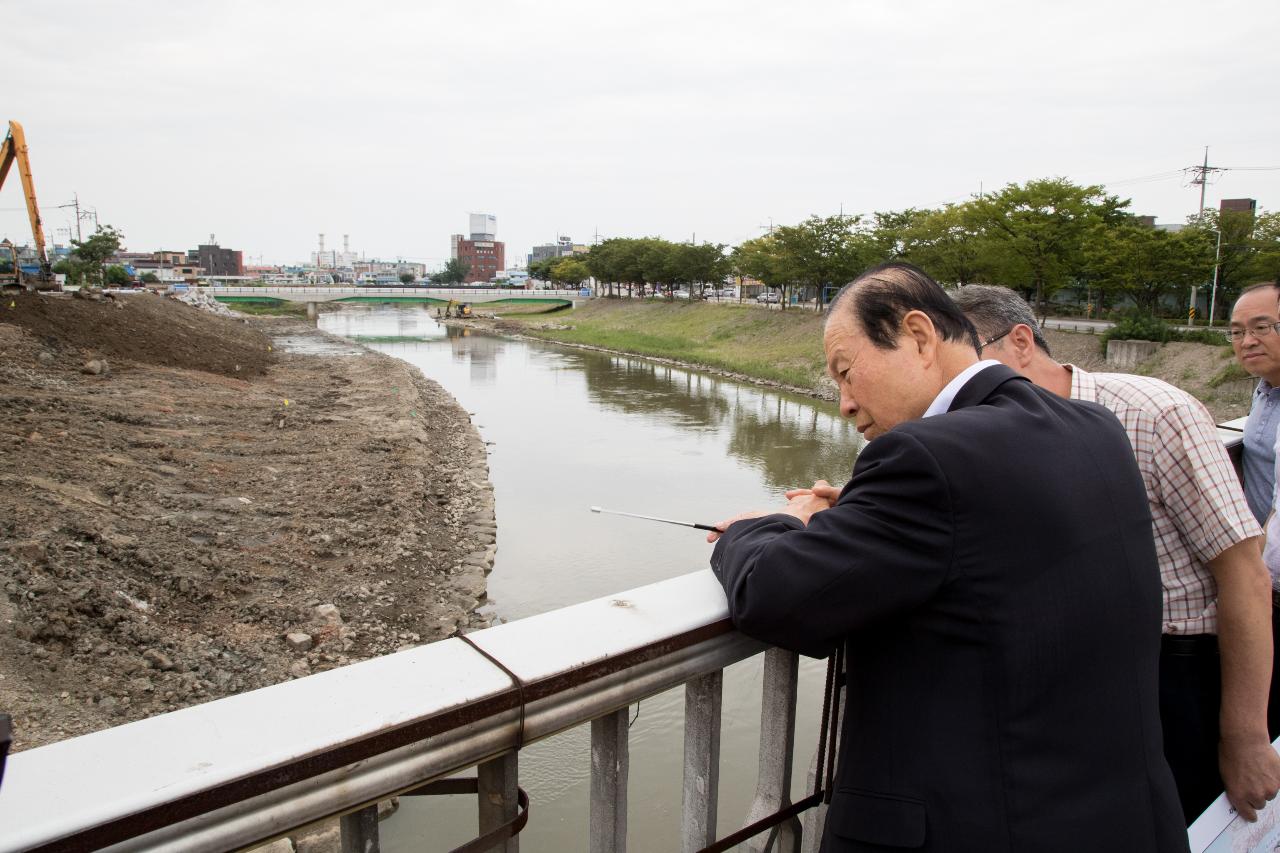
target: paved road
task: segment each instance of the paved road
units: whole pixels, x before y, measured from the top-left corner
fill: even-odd
[[[1044,324],[1047,328],[1069,331],[1089,332],[1096,334],[1104,332],[1115,324],[1110,321],[1065,318],[1048,318]],[[1202,325],[1190,326],[1182,325],[1177,325],[1173,327],[1181,331],[1191,330],[1204,330],[1209,327]],[[1217,325],[1214,329],[1223,329],[1223,325]]]

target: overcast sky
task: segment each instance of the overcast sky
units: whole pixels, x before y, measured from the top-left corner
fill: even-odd
[[[129,250],[186,249],[209,238],[244,251],[247,264],[304,261],[323,231],[330,249],[349,233],[353,251],[440,263],[449,255],[449,234],[467,231],[467,212],[493,213],[511,264],[558,233],[589,243],[593,234],[736,243],[811,215],[935,206],[1010,183],[1051,175],[1107,186],[1162,222],[1181,222],[1198,206],[1198,193],[1177,170],[1199,162],[1209,144],[1211,165],[1280,167],[1280,2],[942,2],[835,0],[820,2],[507,2],[264,2],[1,0],[7,34],[0,55],[4,112],[25,124],[39,199],[51,239],[65,243],[73,194],[124,233]],[[1227,171],[1208,188],[1208,199],[1254,196],[1265,209],[1280,209],[1280,171]],[[0,193],[0,235],[25,243],[29,237],[16,173]]]

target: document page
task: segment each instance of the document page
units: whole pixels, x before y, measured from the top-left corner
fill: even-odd
[[[1239,816],[1231,806],[1224,793],[1189,827],[1188,831],[1191,850],[1195,853],[1274,853],[1280,849],[1280,797],[1267,804],[1266,808],[1259,812],[1257,822],[1251,823]],[[1280,753],[1280,737],[1272,745]]]

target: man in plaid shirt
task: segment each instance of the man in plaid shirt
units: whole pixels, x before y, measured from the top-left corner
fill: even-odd
[[[1127,431],[1147,490],[1163,587],[1163,629],[1160,669],[1160,700],[1165,752],[1176,781],[1188,825],[1224,790],[1236,810],[1249,820],[1280,790],[1280,758],[1271,747],[1266,723],[1272,657],[1270,580],[1259,550],[1260,528],[1250,511],[1210,414],[1194,397],[1158,379],[1124,374],[1094,374],[1054,361],[1028,303],[1008,288],[969,284],[953,296],[975,325],[982,342],[981,356],[1001,361],[1042,387],[1066,397],[1099,403],[1115,413]]]

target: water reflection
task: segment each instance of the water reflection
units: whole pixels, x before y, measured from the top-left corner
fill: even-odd
[[[633,415],[672,415],[680,428],[699,430],[729,430],[728,453],[758,468],[771,486],[784,489],[824,479],[836,484],[846,481],[863,440],[850,421],[839,417],[833,404],[778,392],[767,392],[733,381],[639,359],[575,351],[562,357],[583,373],[593,403]]]
[[[473,335],[470,328],[448,328],[448,338],[454,361],[467,366],[470,381],[475,384],[490,385],[496,381],[498,359],[504,349],[503,339],[485,335]]]
[[[488,581],[493,610],[499,618],[514,619],[705,568],[711,550],[698,531],[588,513],[589,505],[711,522],[746,508],[778,506],[783,489],[822,478],[843,484],[862,442],[850,423],[837,417],[835,405],[639,359],[443,329],[423,309],[380,307],[320,316],[324,330],[383,341],[372,346],[418,367],[457,398],[490,446],[490,474],[495,490],[498,536],[497,560]],[[679,848],[683,691],[679,689],[646,700],[631,732],[629,850],[664,851]],[[521,780],[533,799],[536,815],[520,838],[526,852],[585,849],[590,762],[587,727],[583,727],[532,745],[520,752]],[[760,659],[756,658],[726,670],[722,730],[720,832],[739,826],[752,796],[758,741]],[[423,837],[436,849],[464,842],[474,824],[474,801],[419,803],[415,797],[384,825],[382,850],[392,853],[423,849]],[[823,665],[807,661],[801,668],[794,795],[799,797],[816,739],[816,721],[822,698]]]

